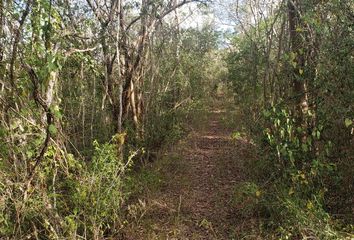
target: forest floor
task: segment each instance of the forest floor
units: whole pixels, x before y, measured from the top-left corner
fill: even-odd
[[[181,239],[186,240],[191,239],[239,239],[238,233],[246,229],[252,229],[256,224],[254,219],[245,219],[240,212],[244,206],[236,206],[233,202],[234,188],[245,180],[244,165],[245,161],[254,156],[253,146],[246,140],[241,138],[236,141],[230,137],[233,129],[229,126],[226,111],[215,107],[211,107],[198,120],[191,124],[188,136],[174,146],[161,157],[151,168],[147,177],[158,176],[158,180],[148,183],[143,192],[144,197],[139,199],[135,205],[131,205],[129,209],[133,220],[129,230],[125,235],[125,239]]]

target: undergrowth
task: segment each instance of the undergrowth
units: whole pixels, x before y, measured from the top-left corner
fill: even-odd
[[[54,147],[50,147],[38,169],[38,175],[32,180],[25,175],[19,175],[19,171],[25,170],[10,166],[2,167],[0,173],[1,183],[7,183],[0,188],[0,196],[1,202],[0,209],[1,213],[0,218],[0,237],[12,239],[41,239],[46,236],[50,239],[77,239],[81,238],[92,239],[102,238],[108,234],[112,235],[121,227],[122,221],[120,208],[125,199],[122,191],[123,177],[130,164],[124,162],[116,156],[117,140],[115,136],[111,142],[103,144],[94,142],[94,154],[91,162],[80,161],[72,155],[63,153]]]
[[[235,129],[249,129],[241,132],[237,131],[233,134],[243,138],[246,131],[249,137],[255,142],[258,153],[254,154],[254,158],[245,162],[246,181],[235,186],[233,198],[234,207],[237,208],[243,219],[259,219],[257,234],[250,236],[251,229],[247,229],[238,235],[244,239],[343,239],[353,239],[354,227],[343,218],[336,218],[329,210],[330,201],[328,197],[330,189],[328,182],[335,183],[341,183],[336,179],[342,179],[338,171],[337,164],[330,160],[333,155],[333,143],[322,138],[326,131],[321,123],[307,137],[306,142],[299,141],[296,134],[304,130],[294,127],[295,121],[286,109],[278,108],[273,108],[266,112],[263,112],[255,124],[250,125],[250,116],[239,112],[233,117],[245,124]],[[264,130],[263,125],[269,126]]]

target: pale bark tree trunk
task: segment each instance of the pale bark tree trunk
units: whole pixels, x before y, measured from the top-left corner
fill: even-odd
[[[18,28],[15,30],[15,34],[13,39],[12,52],[11,58],[10,61],[10,71],[9,75],[11,87],[15,90],[16,89],[15,76],[15,65],[17,57],[18,47],[18,46],[20,42],[23,28],[23,26],[28,15],[29,15],[31,7],[33,1],[29,0],[27,3],[25,8],[20,19]]]
[[[123,126],[126,121],[132,121],[138,133],[142,128],[144,101],[144,96],[142,91],[144,79],[143,75],[146,69],[146,54],[148,50],[148,45],[149,39],[160,20],[178,8],[196,0],[185,0],[178,2],[174,0],[168,1],[165,7],[161,8],[162,12],[158,15],[159,8],[147,0],[142,0],[140,15],[135,18],[129,23],[125,23],[124,5],[122,0],[117,0],[111,3],[108,11],[104,10],[98,1],[86,0],[101,25],[101,31],[99,35],[101,42],[103,57],[103,62],[105,69],[105,75],[104,86],[106,90],[106,94],[112,107],[112,118],[114,125],[114,133],[121,133],[123,130]],[[140,24],[138,36],[135,41],[129,38],[129,34],[133,25]],[[117,24],[115,36],[106,36],[108,33],[107,28],[113,24]],[[108,41],[115,38],[114,44]],[[115,69],[117,69],[117,75],[114,77]],[[114,18],[118,12],[118,19]],[[111,52],[115,48],[114,54]]]
[[[117,56],[116,58],[117,62],[116,67],[117,65],[117,76],[119,83],[119,91],[118,95],[119,101],[119,110],[117,122],[117,127],[118,133],[122,133],[122,127],[123,107],[123,80],[121,74],[121,53],[120,49],[121,27],[121,17],[117,17],[117,25],[116,44],[116,48]],[[119,15],[123,14],[122,13],[122,0],[118,0],[118,8],[117,10]]]

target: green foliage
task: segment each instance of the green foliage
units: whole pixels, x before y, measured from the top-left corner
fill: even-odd
[[[86,163],[76,159],[71,155],[61,155],[59,150],[51,146],[45,154],[45,158],[41,164],[35,181],[26,188],[28,179],[16,179],[15,173],[10,169],[1,169],[1,182],[8,184],[0,186],[1,235],[20,239],[25,236],[35,237],[36,235],[47,236],[51,238],[75,238],[79,236],[89,238],[102,237],[109,232],[113,233],[121,227],[122,221],[121,207],[126,196],[122,190],[124,173],[131,166],[131,162],[125,163],[117,155],[117,141],[112,139],[112,142],[103,144],[94,143],[95,148],[92,161]],[[21,217],[16,219],[16,215]]]
[[[79,231],[87,227],[93,236],[97,234],[103,236],[106,231],[114,231],[116,227],[119,227],[120,221],[120,211],[124,196],[121,190],[123,182],[122,181],[123,174],[128,166],[126,166],[118,156],[116,149],[117,145],[115,142],[111,143],[101,144],[95,141],[94,145],[95,149],[92,161],[83,172],[83,177],[71,187],[73,191],[72,202],[74,209],[74,217],[78,221],[83,223],[77,227]]]
[[[163,177],[160,172],[148,166],[145,167],[136,172],[129,173],[125,180],[124,188],[124,192],[133,197],[141,196],[147,193],[147,190],[151,191],[155,191],[161,187],[163,185],[164,181]]]
[[[265,196],[265,202],[266,202],[271,215],[277,217],[266,223],[265,227],[273,229],[278,235],[269,235],[273,238],[277,236],[277,239],[293,239],[311,237],[319,239],[340,239],[344,238],[336,228],[336,223],[332,221],[328,213],[323,208],[321,201],[318,201],[316,197],[307,200],[302,198],[302,194],[295,193],[297,194],[290,195],[282,190],[277,190],[273,196]],[[272,206],[269,205],[272,200]],[[282,224],[278,224],[280,220]]]
[[[300,23],[296,30],[299,37],[307,40],[299,44],[296,52],[287,46],[289,39],[285,37],[287,29],[283,27],[288,17],[285,4],[280,7],[275,15],[281,17],[269,16],[253,24],[242,33],[235,36],[232,43],[234,49],[226,56],[229,72],[229,82],[234,92],[241,119],[256,145],[261,148],[259,160],[246,164],[250,177],[249,181],[261,186],[262,198],[258,201],[250,203],[250,208],[264,217],[263,234],[268,239],[300,239],[304,238],[331,239],[344,239],[346,235],[341,233],[341,226],[352,222],[351,211],[348,206],[352,204],[352,197],[347,194],[353,190],[353,130],[352,126],[353,106],[353,64],[352,51],[348,47],[353,41],[353,34],[350,17],[353,6],[349,1],[330,1],[320,3],[312,1],[302,1],[297,3],[301,8]],[[295,80],[306,86],[304,92],[298,93],[293,84]],[[300,94],[306,95],[307,107],[299,104]],[[341,20],[334,18],[340,11],[344,11]],[[273,30],[281,35],[272,35]],[[241,134],[235,134],[236,139]],[[335,220],[339,216],[340,221]]]
[[[181,117],[185,114],[179,109],[175,110],[173,109],[175,102],[175,98],[173,92],[167,92],[154,101],[155,105],[150,111],[147,116],[145,130],[144,134],[143,143],[144,148],[152,151],[156,151],[162,146],[166,144],[171,143],[179,139],[183,134],[183,130],[180,124]]]
[[[246,218],[247,217],[251,217],[261,210],[260,207],[262,206],[261,203],[263,193],[259,186],[256,184],[252,182],[245,182],[243,183],[235,186],[234,188],[234,192],[232,198],[232,202],[234,207],[240,209],[240,214],[241,212],[242,217]]]
[[[211,88],[215,82],[219,81],[220,76],[224,73],[225,69],[222,65],[222,59],[215,50],[217,46],[217,33],[211,26],[207,25],[200,29],[183,29],[177,39],[174,34],[173,29],[165,35],[167,39],[171,38],[171,43],[162,46],[156,45],[155,54],[159,57],[154,64],[159,66],[156,78],[156,86],[151,89],[149,82],[149,75],[146,76],[146,82],[145,89],[154,97],[150,99],[149,105],[144,119],[143,126],[144,131],[142,136],[137,136],[132,121],[126,125],[130,139],[135,139],[130,143],[138,148],[144,148],[149,158],[150,152],[154,153],[162,146],[175,141],[184,136],[185,131],[181,123],[194,113],[200,106],[201,100],[211,92]],[[209,61],[211,57],[216,61]]]
[[[159,18],[164,11],[173,11],[172,5],[160,0],[145,2],[133,1],[123,2],[119,15],[116,3],[108,6],[100,0],[94,8],[84,1],[0,1],[0,59],[0,238],[28,239],[99,239],[114,235],[124,226],[123,203],[131,193],[141,193],[142,189],[160,187],[161,175],[144,169],[125,178],[125,173],[138,159],[153,160],[160,148],[182,138],[186,131],[182,122],[204,122],[206,107],[203,98],[218,95],[221,78],[227,82],[223,85],[232,88],[240,116],[235,117],[235,131],[232,137],[237,141],[250,134],[253,143],[262,149],[261,156],[255,163],[248,163],[252,178],[245,184],[237,187],[233,199],[236,205],[246,202],[244,214],[248,216],[256,213],[265,218],[264,231],[271,229],[271,238],[291,239],[316,237],[323,239],[339,238],[334,217],[339,215],[343,224],[352,223],[352,193],[354,188],[353,173],[354,60],[352,47],[354,43],[353,20],[353,4],[349,1],[294,1],[299,7],[299,23],[292,33],[299,35],[297,49],[293,49],[287,21],[289,16],[284,4],[264,13],[248,22],[232,41],[230,51],[217,51],[219,35],[212,25],[205,25],[200,29],[176,28],[173,18],[167,19]],[[127,209],[136,218],[145,209],[144,201]],[[119,26],[118,16],[122,20],[137,19],[127,29]],[[251,2],[243,1],[239,9],[247,15]],[[299,106],[299,95],[306,95],[307,107]],[[297,80],[305,87],[302,93],[293,87]],[[53,122],[47,123],[48,112],[53,115]],[[207,220],[200,225],[211,228]],[[117,118],[124,109],[122,122]],[[123,96],[118,95],[124,86]],[[158,21],[151,21],[154,15]]]

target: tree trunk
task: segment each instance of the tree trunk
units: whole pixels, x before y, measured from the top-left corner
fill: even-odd
[[[290,38],[291,50],[295,56],[294,62],[293,81],[293,91],[296,99],[295,106],[295,114],[297,127],[300,127],[304,129],[303,132],[305,132],[306,126],[306,114],[308,110],[308,104],[307,89],[306,82],[304,76],[304,69],[305,65],[304,50],[303,51],[304,43],[301,34],[302,28],[303,30],[302,22],[300,18],[300,10],[301,12],[300,3],[296,0],[288,0],[288,12],[289,22]],[[305,140],[307,135],[302,134],[302,139]]]

